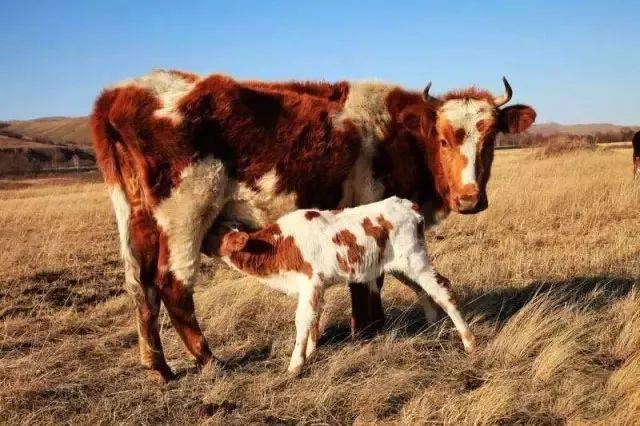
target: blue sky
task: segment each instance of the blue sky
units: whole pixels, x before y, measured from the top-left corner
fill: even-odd
[[[640,125],[640,2],[592,1],[482,1],[402,2],[398,1],[246,2],[84,1],[66,2],[0,0],[0,119],[19,119],[57,115],[86,115],[101,87],[155,68],[177,68],[201,73],[222,72],[239,78],[331,80],[373,78],[394,82],[412,89],[421,89],[431,79],[434,93],[473,84],[495,91],[502,91],[500,76],[507,75],[515,91],[514,101],[531,104],[539,112],[538,122],[555,121],[563,123],[604,122]]]

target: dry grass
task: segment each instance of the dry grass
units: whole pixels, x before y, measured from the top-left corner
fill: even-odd
[[[534,144],[533,157],[535,159],[542,159],[582,150],[593,150],[597,149],[596,137],[590,136],[554,135],[556,136],[551,136],[538,144]]]
[[[230,361],[225,371],[191,372],[191,361],[166,317],[163,322],[163,339],[169,361],[184,377],[164,387],[148,381],[138,362],[131,304],[122,292],[114,222],[103,186],[91,180],[0,183],[0,286],[0,423],[114,423],[198,422],[225,423],[370,423],[428,422],[458,424],[533,423],[632,423],[640,417],[640,185],[631,185],[630,149],[603,151],[578,151],[536,161],[525,151],[499,152],[490,186],[491,209],[477,216],[449,218],[430,245],[437,268],[454,281],[464,311],[480,341],[480,352],[467,357],[448,320],[427,329],[412,296],[389,278],[383,296],[389,324],[385,333],[369,343],[355,343],[347,340],[348,296],[344,287],[330,291],[324,323],[324,342],[301,380],[290,380],[283,373],[293,344],[293,301],[208,260],[196,296],[198,315],[215,353]]]

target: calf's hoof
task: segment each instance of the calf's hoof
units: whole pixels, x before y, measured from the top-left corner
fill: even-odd
[[[302,372],[303,364],[299,364],[297,365],[290,365],[287,370],[289,375],[293,378],[299,378]]]
[[[471,333],[469,332],[464,335],[462,340],[464,346],[465,352],[469,353],[469,354],[474,352],[475,351],[477,346],[475,336]]]

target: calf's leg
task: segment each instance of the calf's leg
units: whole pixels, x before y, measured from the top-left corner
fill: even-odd
[[[475,339],[468,326],[457,307],[450,291],[446,286],[438,282],[437,275],[431,266],[427,264],[423,267],[403,271],[403,273],[398,275],[400,281],[415,289],[416,285],[421,289],[439,305],[448,315],[451,319],[460,335],[466,351],[471,353],[475,348]],[[420,295],[420,300],[425,300]]]
[[[311,299],[311,303],[312,307],[316,312],[311,325],[305,353],[305,360],[309,359],[315,351],[319,337],[320,333],[319,327],[324,303],[324,291],[319,290],[315,291]]]
[[[307,349],[307,344],[309,340],[312,327],[319,319],[319,309],[323,295],[323,289],[319,286],[315,286],[301,285],[301,289],[299,293],[295,322],[296,328],[296,337],[295,344],[288,368],[288,372],[294,376],[298,376],[302,369],[306,359]]]

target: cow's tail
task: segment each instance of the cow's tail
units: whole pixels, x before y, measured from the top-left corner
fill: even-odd
[[[145,206],[148,204],[147,183],[148,166],[139,143],[138,134],[134,127],[140,119],[138,115],[141,108],[136,108],[137,99],[134,92],[116,88],[106,90],[100,95],[95,104],[91,119],[95,155],[106,184],[110,187],[118,187],[124,191],[129,199],[138,198]]]
[[[147,178],[148,169],[133,127],[137,118],[126,114],[135,114],[135,98],[127,99],[129,93],[120,89],[108,89],[101,94],[95,104],[91,119],[94,148],[97,162],[109,191],[116,219],[120,241],[120,250],[125,269],[125,287],[135,298],[144,297],[141,293],[141,281],[148,281],[155,273],[158,253],[157,228],[154,221],[150,216],[150,206],[148,200]]]

